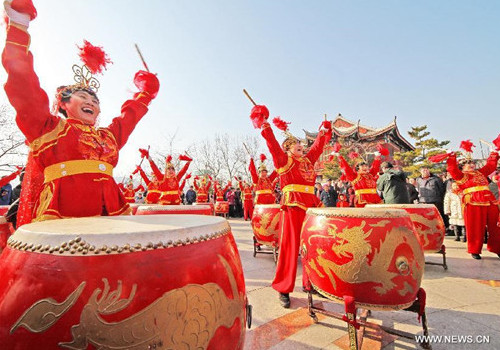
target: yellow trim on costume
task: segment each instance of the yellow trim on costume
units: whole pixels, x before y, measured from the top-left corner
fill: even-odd
[[[361,189],[355,190],[355,195],[368,194],[377,194],[377,190],[374,188],[370,188],[366,189]]]
[[[179,191],[177,190],[173,191],[161,191],[162,195],[178,195],[179,193]]]
[[[314,186],[307,185],[293,184],[288,184],[290,185],[286,185],[282,190],[283,193],[292,192],[297,192],[310,194],[314,194]]]
[[[266,194],[273,194],[272,190],[268,189],[264,190],[258,190],[254,193],[257,195]]]
[[[288,157],[287,164],[284,166],[280,168],[276,169],[277,173],[280,175],[282,175],[288,171],[289,171],[293,164],[293,158],[289,156]]]
[[[151,189],[153,190],[148,190],[148,194],[151,193],[163,193],[159,190]]]
[[[475,192],[484,191],[489,191],[489,187],[487,186],[474,186],[476,187],[471,187],[463,190],[463,195]]]
[[[97,174],[104,174],[112,177],[113,173],[113,166],[110,164],[102,161],[96,160],[72,160],[68,161],[54,164],[45,168],[44,171],[44,182],[48,183],[60,178],[80,174],[94,173]]]
[[[30,148],[32,151],[34,156],[37,156],[38,154],[56,143],[59,138],[64,136],[68,133],[69,129],[68,123],[61,118],[55,128],[39,137],[30,143]]]

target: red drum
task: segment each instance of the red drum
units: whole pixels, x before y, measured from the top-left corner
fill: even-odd
[[[212,215],[211,207],[207,205],[203,206],[181,205],[141,205],[137,210],[136,215],[148,215],[171,214],[183,214],[206,215]]]
[[[140,204],[142,203],[131,203],[130,206],[132,210],[132,215],[135,215],[139,206],[145,205],[144,203]]]
[[[211,215],[215,214],[214,213],[214,204],[211,202],[196,202],[191,205],[198,206],[206,206],[206,205],[210,206],[211,210]]]
[[[0,205],[0,216],[4,216],[7,212],[9,207],[9,205]]]
[[[211,216],[158,215],[154,216],[124,216],[54,220],[24,225],[9,239],[7,248],[0,257],[0,342],[2,349],[139,349],[243,349],[247,300],[241,261],[228,223],[224,219]]]
[[[280,205],[276,204],[259,204],[254,207],[252,219],[252,227],[254,235],[258,243],[273,247],[278,247],[281,228],[281,214]]]
[[[436,252],[442,249],[442,247],[446,231],[443,220],[435,205],[431,204],[382,204],[378,205],[367,205],[367,207],[380,208],[387,208],[402,209],[408,212],[413,223],[420,243],[424,251],[431,251]]]
[[[214,208],[215,214],[225,214],[225,215],[229,213],[229,202],[227,201],[217,201],[215,204],[215,210]]]
[[[302,230],[301,242],[302,262],[309,280],[316,290],[332,300],[340,301],[348,296],[354,298],[356,306],[374,310],[397,310],[406,308],[413,304],[419,290],[424,269],[424,257],[409,216],[405,211],[392,209],[340,208],[316,208],[307,210]]]

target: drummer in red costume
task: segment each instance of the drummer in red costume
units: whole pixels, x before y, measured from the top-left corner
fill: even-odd
[[[21,167],[16,167],[17,169],[18,170],[9,175],[0,178],[0,188],[7,184],[11,181],[15,179],[23,170],[25,168]]]
[[[244,220],[246,221],[250,219],[251,220],[252,219],[253,211],[253,192],[251,187],[247,182],[243,182],[241,179],[235,177],[235,178],[239,185],[243,199],[243,204]]]
[[[341,168],[347,180],[350,181],[355,191],[355,198],[354,203],[356,207],[363,207],[367,204],[377,204],[383,201],[377,193],[376,186],[376,181],[380,168],[381,160],[379,151],[375,152],[375,158],[370,168],[366,161],[362,160],[356,164],[355,168],[351,168],[347,161],[338,152],[340,149],[338,142],[334,147],[335,150],[332,154],[337,156]],[[353,158],[357,158],[357,153],[352,155]]]
[[[273,171],[268,177],[268,172],[264,162],[266,158],[264,154],[260,155],[261,164],[259,167],[259,174],[257,171],[253,158],[250,159],[249,169],[252,179],[254,187],[255,193],[255,204],[275,204],[276,200],[275,199],[274,190],[276,183],[278,179],[278,175],[276,171]]]
[[[140,191],[144,191],[144,188],[141,183],[137,188],[134,189],[133,184],[133,179],[131,175],[126,185],[122,183],[119,184],[119,186],[122,191],[127,202],[128,203],[135,203],[135,198],[136,192]]]
[[[134,174],[138,172],[146,184],[147,188],[147,194],[145,199],[145,203],[150,204],[158,204],[161,193],[159,189],[159,184],[154,173],[151,173],[150,179],[143,170],[139,164],[134,172]]]
[[[155,74],[139,70],[133,81],[140,91],[122,105],[121,113],[107,128],[97,128],[95,123],[100,111],[100,105],[96,93],[98,83],[95,78],[86,74],[87,70],[94,74],[102,72],[106,63],[110,62],[102,49],[85,42],[79,54],[85,65],[73,71],[81,70],[76,78],[79,83],[58,88],[55,111],[51,114],[47,94],[41,88],[38,78],[33,69],[33,56],[29,50],[30,36],[27,31],[30,21],[36,17],[36,11],[30,0],[3,2],[10,21],[7,30],[6,43],[2,58],[3,64],[8,74],[5,90],[10,101],[16,112],[16,122],[29,143],[32,158],[43,173],[44,178],[33,214],[33,220],[37,221],[69,217],[129,214],[130,208],[113,177],[113,169],[118,161],[118,152],[126,143],[135,126],[147,112],[149,103],[157,94],[160,85]]]
[[[304,149],[299,139],[288,133],[287,123],[279,118],[274,118],[273,123],[280,129],[287,133],[287,137],[281,147],[277,141],[270,125],[267,121],[270,112],[264,105],[257,105],[252,110],[250,117],[255,128],[262,129],[261,134],[265,139],[273,159],[274,165],[278,173],[283,194],[281,202],[283,212],[282,227],[280,242],[280,252],[278,259],[275,277],[272,283],[272,287],[279,292],[279,297],[281,305],[286,308],[290,307],[289,293],[293,291],[295,282],[300,241],[301,228],[307,208],[321,206],[321,202],[314,194],[314,185],[316,178],[316,174],[314,170],[314,164],[321,154],[326,143],[332,138],[331,122],[324,121],[314,143],[305,156]],[[303,286],[307,289],[311,288],[303,273]]]
[[[195,176],[193,183],[193,184],[195,188],[197,197],[196,198],[196,203],[207,203],[208,201],[208,193],[211,186],[211,182],[210,179],[207,183],[207,178],[206,176],[202,177],[200,183],[198,184],[199,177]]]
[[[224,201],[224,195],[227,191],[232,185],[231,181],[229,181],[227,185],[222,189],[219,184],[218,181],[215,181],[214,186],[214,190],[216,198],[216,202],[219,202]]]
[[[498,205],[495,204],[496,199],[488,187],[489,183],[487,177],[496,170],[499,158],[498,150],[492,150],[485,165],[476,171],[476,162],[471,158],[473,144],[468,140],[462,142],[460,147],[466,151],[468,156],[459,167],[455,152],[449,152],[447,162],[447,170],[456,182],[463,194],[462,199],[464,210],[464,215],[467,238],[468,253],[470,253],[474,259],[481,259],[481,252],[486,228],[488,233],[487,249],[491,252],[496,253],[500,258],[500,229],[498,225],[499,211]]]
[[[182,155],[179,156],[179,160],[183,161],[187,161],[181,170],[176,174],[174,166],[171,162],[173,158],[169,155],[166,160],[165,173],[162,173],[149,155],[149,152],[145,150],[140,150],[142,157],[147,157],[151,167],[158,181],[158,189],[160,192],[160,197],[158,203],[164,205],[177,205],[181,204],[181,199],[179,190],[179,186],[182,178],[186,173],[191,163],[192,159],[186,156]]]

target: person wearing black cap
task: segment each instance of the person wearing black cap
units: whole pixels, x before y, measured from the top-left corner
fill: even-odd
[[[381,169],[383,173],[377,180],[377,190],[380,194],[386,204],[409,204],[410,202],[408,193],[406,185],[406,175],[402,170],[398,169],[394,169],[393,165],[389,162],[383,162],[381,165]]]

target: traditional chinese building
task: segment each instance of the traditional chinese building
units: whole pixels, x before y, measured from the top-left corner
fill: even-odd
[[[393,156],[395,152],[406,152],[414,149],[413,145],[400,134],[395,117],[393,121],[385,127],[379,128],[374,128],[363,125],[358,121],[357,123],[350,121],[339,114],[332,123],[333,129],[333,135],[330,144],[328,145],[315,166],[317,172],[320,176],[323,169],[323,162],[327,160],[334,144],[338,141],[343,145],[343,148],[347,148],[349,152],[354,151],[361,155],[365,159],[370,162],[373,159],[377,144],[384,142],[391,155],[385,160],[393,161]],[[311,132],[304,130],[305,134],[306,147],[310,147],[316,138],[317,132]]]

